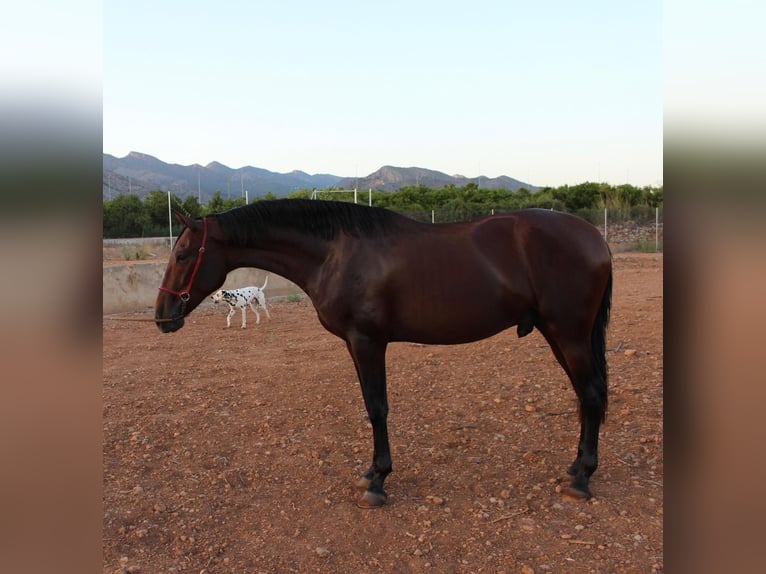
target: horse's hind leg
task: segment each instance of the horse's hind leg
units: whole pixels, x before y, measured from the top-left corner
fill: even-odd
[[[600,426],[604,419],[607,403],[607,384],[604,376],[597,367],[598,358],[594,356],[589,336],[572,341],[563,340],[552,337],[550,329],[541,328],[557,359],[568,375],[579,401],[580,432],[576,459],[568,469],[568,474],[572,477],[570,494],[580,498],[590,498],[589,478],[598,467],[598,442]]]
[[[586,378],[581,378],[575,387],[580,405],[580,423],[581,427],[576,460],[568,469],[568,474],[572,477],[571,486],[575,495],[590,499],[589,479],[598,466],[598,443],[600,427],[605,414],[606,392],[606,385],[596,376],[592,375]]]
[[[358,486],[365,490],[357,505],[364,508],[379,507],[386,503],[387,495],[383,487],[384,482],[392,468],[387,426],[388,407],[386,385],[385,361],[386,343],[375,342],[364,336],[356,336],[347,341],[347,346],[355,365],[361,386],[366,409],[373,428],[373,436],[374,448],[372,464],[359,481]]]

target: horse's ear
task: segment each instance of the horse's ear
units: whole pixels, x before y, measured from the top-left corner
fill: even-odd
[[[172,211],[174,215],[179,222],[186,227],[193,228],[193,224],[194,220],[182,212],[174,208]]]

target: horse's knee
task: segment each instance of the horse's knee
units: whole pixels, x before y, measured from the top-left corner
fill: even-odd
[[[377,423],[381,423],[386,422],[388,413],[388,406],[384,403],[376,402],[369,405],[367,411],[368,409],[368,417],[374,428]]]

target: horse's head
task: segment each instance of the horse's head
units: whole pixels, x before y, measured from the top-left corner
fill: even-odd
[[[158,328],[164,333],[176,331],[184,325],[184,318],[210,294],[221,286],[225,280],[227,271],[219,252],[220,244],[211,236],[208,219],[193,219],[175,211],[175,216],[185,227],[177,240],[170,257],[155,305],[155,318]]]

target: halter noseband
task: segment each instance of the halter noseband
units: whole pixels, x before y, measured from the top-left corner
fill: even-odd
[[[182,304],[179,318],[184,316],[185,307],[190,297],[189,293],[200,267],[203,255],[204,255],[207,236],[207,218],[203,218],[203,234],[202,243],[199,249],[199,253],[191,276],[186,288],[181,291],[175,291],[163,286],[159,286],[159,290],[178,296],[180,299]]]

